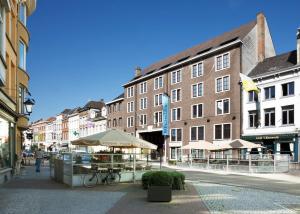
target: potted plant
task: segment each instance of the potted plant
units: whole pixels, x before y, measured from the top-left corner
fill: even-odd
[[[148,201],[153,202],[170,202],[172,199],[172,187],[173,179],[169,172],[162,171],[156,171],[158,172],[154,172],[149,176],[148,195]]]

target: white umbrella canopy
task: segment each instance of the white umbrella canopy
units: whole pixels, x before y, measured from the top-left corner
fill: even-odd
[[[241,149],[245,148],[249,149],[260,148],[266,148],[264,147],[259,144],[253,143],[245,140],[239,139],[235,139],[228,143],[228,147],[229,146],[233,149]]]
[[[107,131],[92,135],[86,137],[80,138],[71,142],[73,146],[74,145],[95,146],[99,145],[111,147],[124,148],[136,148],[153,149],[153,150],[157,149],[157,146],[149,142],[135,137],[128,133],[116,129],[112,129]]]
[[[219,146],[217,146],[207,141],[197,141],[193,142],[188,142],[190,143],[182,147],[182,149],[192,149],[209,150],[218,150],[220,149]]]

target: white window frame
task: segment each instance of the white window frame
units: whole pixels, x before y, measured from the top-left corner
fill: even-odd
[[[171,92],[171,103],[180,102],[182,99],[182,92],[181,88],[175,88],[177,89],[172,89]],[[175,98],[176,96],[176,100],[173,100],[173,91],[177,92],[176,93],[176,94]],[[177,100],[178,95],[178,89],[180,93],[180,99]]]
[[[140,110],[148,109],[147,108],[147,97],[144,97],[140,99]]]
[[[176,84],[182,82],[182,72],[180,68],[179,70],[178,70],[171,72],[171,85]],[[173,74],[177,75],[176,76],[175,79],[175,83],[173,80]],[[177,74],[179,71],[179,79],[181,80],[178,80],[178,75]]]
[[[264,127],[275,127],[276,125],[276,108],[274,107],[270,107],[272,108],[266,108],[265,107],[263,116],[264,120]],[[265,117],[266,113],[269,114],[269,125],[266,125]],[[274,125],[271,125],[271,113],[274,113]],[[273,111],[268,111],[271,110]]]
[[[156,111],[155,113],[154,111],[153,118],[153,123],[156,124],[161,124],[162,123],[162,111]],[[156,121],[156,114],[158,115],[157,119],[158,117],[158,121]],[[159,120],[160,118],[161,120],[161,121]]]
[[[192,100],[194,98],[202,97],[204,96],[204,83],[202,82],[198,82],[200,83],[193,84],[191,86],[191,96]],[[201,83],[202,88],[201,86],[202,90],[202,95],[199,96],[199,86]],[[194,97],[193,94],[193,86],[196,86],[196,96]]]
[[[281,107],[281,116],[282,126],[290,126],[295,125],[295,105],[293,103],[292,105],[282,106]],[[294,122],[292,123],[290,123],[289,116],[289,112],[292,111],[293,111],[293,116],[294,116],[293,120]],[[287,122],[285,125],[283,122],[283,113],[286,112],[287,112]]]
[[[230,79],[230,75],[224,75],[226,76],[222,76],[215,78],[215,93],[220,93],[228,91],[230,91]],[[224,90],[224,78],[225,78],[228,77],[228,86],[229,88],[226,90]],[[217,89],[217,80],[220,79],[221,79],[221,89],[219,92]]]
[[[282,83],[281,86],[281,93],[282,97],[288,97],[296,95],[295,94],[295,81],[289,81],[291,82]],[[289,94],[289,91],[290,85],[288,84],[293,83],[294,85],[294,93],[293,94]],[[287,95],[283,95],[283,85],[287,85]],[[275,95],[276,97],[276,94]]]
[[[214,140],[218,141],[223,140],[231,140],[232,138],[232,123],[221,123],[217,124],[214,124],[213,128],[213,132]],[[230,138],[226,139],[228,138],[224,139],[224,125],[228,125],[226,124],[230,124]],[[221,136],[223,138],[219,139],[216,139],[216,131],[215,133],[216,129],[215,131],[217,125],[221,125],[222,126],[221,133],[222,131]]]
[[[25,26],[27,25],[27,9],[25,3],[26,2],[24,2],[20,4],[19,9],[19,19],[21,23]],[[24,9],[23,13],[24,12],[23,16],[24,14],[24,17],[21,17],[21,10]],[[24,20],[21,19],[24,18]]]
[[[148,125],[147,124],[147,115],[145,114],[141,114],[139,118],[140,126]]]
[[[139,86],[140,90],[140,94],[143,94],[147,93],[147,81],[140,83]]]
[[[134,86],[131,86],[127,88],[127,98],[130,98],[134,96]]]
[[[204,74],[204,62],[202,61],[191,65],[191,77],[192,79],[203,76]],[[196,76],[193,76],[193,68],[195,65],[197,69],[196,72]],[[199,76],[199,67],[200,63],[202,68],[202,72]]]
[[[171,128],[170,131],[170,142],[178,142],[182,142],[183,140],[183,129],[181,128]],[[176,132],[176,134],[175,139],[177,140],[174,141],[172,141],[172,130],[182,130],[181,131],[181,140],[179,141],[177,139],[178,137],[178,135],[177,131]]]
[[[198,103],[196,104],[192,104],[191,107],[191,119],[203,118],[204,114],[204,104],[202,103]],[[196,117],[193,117],[193,106],[197,106],[197,113],[196,111],[197,115]],[[198,118],[199,110],[198,106],[200,105],[202,105],[202,115],[203,116],[199,117]]]
[[[162,105],[162,98],[163,94],[161,93],[157,94],[155,94],[154,97],[154,107],[157,107]],[[156,106],[156,97],[158,97],[157,100],[158,98],[158,103]]]
[[[160,77],[156,77],[154,80],[154,90],[158,90],[158,89],[163,88],[164,83],[163,80],[164,79],[163,76],[158,76]],[[157,89],[156,87],[156,80],[157,82]],[[160,84],[160,78],[161,80],[161,87]]]
[[[219,71],[224,70],[230,68],[231,64],[230,62],[231,60],[230,52],[228,52],[215,56],[215,71]],[[228,67],[225,67],[224,69],[224,55],[225,55],[228,54]],[[217,60],[220,56],[221,58],[221,67],[219,70],[217,67]]]
[[[132,115],[131,117],[127,117],[127,127],[129,128],[134,126],[134,118]]]
[[[20,52],[21,44],[24,46],[23,59],[24,64],[22,67],[20,63],[21,62],[20,58],[19,58],[19,68],[21,68],[21,69],[26,71],[26,67],[27,61],[26,63],[27,55],[27,47],[25,43],[21,38],[19,41],[19,52]],[[19,53],[19,56],[20,57],[22,56],[21,53]]]
[[[131,101],[127,103],[127,113],[135,112],[134,111],[134,101]]]
[[[248,127],[251,128],[256,128],[256,125],[258,124],[254,123],[259,121],[255,121],[255,115],[256,115],[258,119],[258,114],[257,110],[249,110],[248,113]],[[250,121],[250,116],[254,117],[253,118],[253,122],[254,120],[253,126],[251,126]]]
[[[190,141],[202,141],[198,139],[198,129],[199,127],[203,127],[203,140],[205,140],[205,125],[200,125],[202,126],[191,126],[190,129]],[[196,140],[192,140],[192,128],[196,128],[196,137],[197,139]]]
[[[276,86],[275,85],[271,85],[271,86],[264,87],[263,93],[264,93],[263,97],[264,95],[264,99],[265,101],[272,100],[276,99]],[[271,95],[270,91],[271,92],[270,88],[271,90],[272,87],[274,87],[274,94],[275,92],[274,96],[275,94],[274,98],[270,97],[271,98],[266,98],[266,93],[265,92],[267,88],[269,91],[269,95]]]
[[[180,107],[176,107],[178,108],[172,108],[171,111],[171,121],[180,121],[182,116],[182,108]],[[177,112],[176,113],[176,118],[173,118],[173,111]],[[180,116],[178,119],[178,109],[180,112]]]
[[[223,98],[225,99],[220,99],[215,101],[215,115],[218,116],[223,115],[230,114],[231,110],[231,107],[230,98]],[[227,100],[229,101],[229,111],[228,113],[224,113],[224,101]],[[217,112],[218,106],[218,102],[221,101],[222,103],[222,113],[220,114],[218,114],[218,110]]]

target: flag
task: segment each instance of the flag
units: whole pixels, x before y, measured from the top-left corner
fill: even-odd
[[[257,93],[261,92],[260,91],[260,90],[256,85],[251,78],[241,73],[240,72],[240,76],[242,84],[243,89],[248,92],[251,91],[255,91]]]

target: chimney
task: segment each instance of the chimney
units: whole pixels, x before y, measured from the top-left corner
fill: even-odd
[[[258,62],[262,62],[265,58],[265,18],[264,14],[260,12],[260,13],[257,14],[257,45],[258,43],[257,50],[257,56]]]
[[[142,70],[138,65],[135,70],[135,77],[140,77],[142,74]]]
[[[300,62],[300,26],[297,30],[297,63],[299,66]]]

